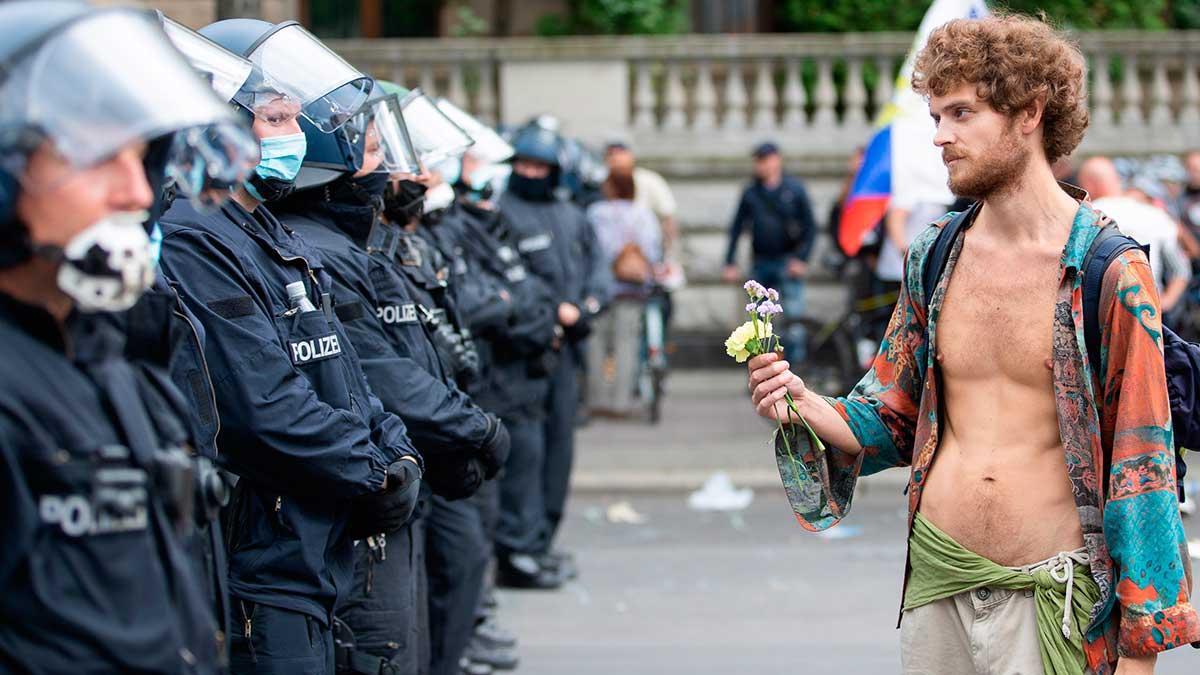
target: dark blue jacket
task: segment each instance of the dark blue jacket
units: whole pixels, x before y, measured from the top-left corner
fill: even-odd
[[[811,253],[817,229],[810,201],[802,181],[784,174],[781,184],[773,189],[769,189],[756,179],[743,190],[736,213],[730,225],[726,264],[734,262],[739,239],[748,222],[751,229],[753,254],[756,259],[777,259],[790,257],[807,262]]]
[[[452,292],[487,366],[484,377],[469,390],[473,398],[486,409],[504,417],[538,418],[544,414],[544,402],[549,386],[547,377],[558,358],[556,346],[562,336],[557,324],[557,296],[543,279],[528,272],[526,262],[517,251],[515,238],[508,223],[499,212],[460,202],[447,211],[439,224],[422,230],[428,239],[453,258],[449,266]]]
[[[515,235],[518,250],[526,260],[530,271],[544,279],[557,296],[557,300],[583,307],[585,299],[592,298],[603,304],[608,301],[611,291],[611,275],[594,232],[583,210],[574,204],[560,200],[534,201],[522,198],[511,192],[504,192],[497,205]]]
[[[114,321],[98,315],[74,315],[62,329],[47,313],[0,295],[0,449],[0,522],[4,523],[4,544],[0,549],[0,671],[40,673],[215,673],[217,656],[216,624],[176,534],[180,523],[169,521],[165,504],[176,514],[184,502],[170,499],[154,458],[165,448],[181,448],[189,441],[180,400],[164,373],[132,366],[124,357],[125,338]]]
[[[242,477],[231,503],[228,535],[231,592],[240,598],[306,613],[328,624],[340,594],[349,589],[352,576],[352,543],[344,531],[351,498],[380,490],[389,464],[407,455],[417,456],[401,420],[385,411],[366,383],[358,358],[332,308],[329,279],[316,253],[261,206],[252,214],[231,200],[213,213],[200,213],[186,200],[178,200],[162,218],[164,271],[205,329],[205,355],[222,423],[218,438],[223,466]],[[308,296],[319,311],[299,312],[290,305],[285,286],[298,280],[305,283]]]
[[[431,465],[435,456],[456,455],[481,447],[489,428],[485,413],[452,382],[419,318],[417,303],[408,280],[402,275],[386,252],[365,250],[373,222],[357,222],[351,218],[335,218],[316,209],[304,215],[285,213],[282,220],[322,254],[333,282],[336,310],[361,360],[368,381],[386,409],[402,417],[417,448]],[[396,227],[378,222],[377,227],[400,233]]]

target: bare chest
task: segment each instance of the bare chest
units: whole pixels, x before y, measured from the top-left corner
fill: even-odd
[[[944,378],[960,380],[973,380],[981,378],[999,378],[1024,385],[1041,387],[1050,384],[1054,313],[1059,277],[1058,259],[1054,256],[1038,256],[1033,259],[1013,254],[978,252],[964,250],[951,279],[937,323],[937,356]]]

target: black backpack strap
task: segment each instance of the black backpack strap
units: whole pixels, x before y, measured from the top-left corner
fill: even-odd
[[[958,213],[940,230],[930,251],[925,259],[922,271],[922,298],[927,317],[933,291],[944,272],[951,250],[961,231],[969,227],[974,220],[979,210],[979,202],[975,202],[964,211]]]
[[[1082,295],[1085,341],[1090,367],[1101,382],[1104,378],[1101,372],[1101,346],[1100,305],[1105,273],[1111,262],[1130,249],[1142,248],[1134,239],[1121,233],[1114,221],[1109,220],[1095,237],[1083,261],[1081,272],[1083,276]]]

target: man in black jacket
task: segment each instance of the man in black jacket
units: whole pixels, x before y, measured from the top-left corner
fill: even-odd
[[[218,210],[204,213],[190,200],[178,200],[163,217],[163,269],[205,328],[205,353],[221,420],[220,442],[226,467],[241,477],[229,509],[229,565],[235,629],[232,639],[232,672],[333,674],[332,613],[350,587],[353,570],[352,541],[365,533],[396,532],[409,520],[417,500],[423,463],[399,418],[386,412],[368,387],[358,357],[333,309],[330,280],[319,255],[291,230],[280,223],[263,203],[289,193],[305,150],[296,118],[299,114],[334,130],[346,120],[341,110],[361,108],[371,82],[297,26],[242,19],[219,22],[200,31],[229,50],[279,70],[251,80],[285,86],[288,78],[333,73],[327,93],[301,110],[286,92],[257,92],[245,110],[262,145],[262,159],[254,175]],[[294,70],[284,56],[305,40],[309,62]],[[297,90],[327,89],[311,80],[295,86]]]
[[[781,152],[774,143],[765,142],[753,150],[755,179],[744,189],[730,227],[723,279],[728,283],[741,282],[740,272],[735,263],[737,246],[742,232],[749,226],[751,234],[753,255],[752,278],[767,287],[776,289],[781,293],[785,315],[789,319],[799,318],[804,312],[805,280],[809,272],[809,260],[817,230],[810,200],[801,181],[784,173]],[[802,358],[803,332],[797,325],[784,339],[791,358]]]
[[[125,349],[130,337],[119,313],[131,308],[154,279],[152,249],[143,224],[166,169],[147,148],[192,125],[235,122],[225,105],[207,90],[164,38],[153,15],[131,10],[97,10],[82,2],[11,2],[0,5],[0,126],[7,130],[0,144],[0,464],[0,518],[5,525],[5,543],[0,552],[0,672],[218,673],[221,639],[207,599],[181,543],[193,529],[195,464],[186,449],[191,443],[183,398],[160,366],[131,363]],[[80,53],[106,53],[102,60],[79,60]],[[124,49],[110,49],[115,38]]]
[[[394,258],[403,234],[398,226],[380,220],[389,173],[384,159],[398,154],[383,145],[402,136],[377,129],[389,118],[367,112],[353,121],[359,133],[340,137],[335,145],[310,124],[302,125],[316,152],[306,156],[301,182],[320,167],[331,181],[297,192],[281,204],[282,219],[323,255],[331,273],[336,310],[363,362],[367,378],[387,409],[403,418],[427,463],[426,481],[433,489],[432,512],[417,525],[386,539],[386,552],[372,537],[359,547],[354,590],[339,614],[354,633],[357,650],[375,655],[375,666],[360,672],[378,672],[381,663],[401,673],[455,674],[470,631],[486,561],[481,528],[455,528],[451,537],[455,555],[446,555],[441,539],[426,549],[421,540],[429,527],[441,533],[446,511],[459,512],[471,506],[454,501],[470,496],[486,478],[494,477],[508,455],[508,435],[498,419],[483,412],[456,385],[433,340],[436,329],[422,320],[424,304]],[[418,583],[426,572],[414,563],[422,556],[438,563],[429,566],[429,626],[420,631],[418,606],[427,599]],[[370,109],[391,104],[377,86]],[[430,664],[422,663],[419,641],[429,640]],[[342,172],[332,169],[341,161]]]

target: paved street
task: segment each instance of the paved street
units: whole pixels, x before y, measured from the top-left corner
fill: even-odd
[[[503,593],[505,623],[521,634],[522,675],[743,675],[899,672],[898,631],[894,630],[903,561],[903,503],[897,479],[872,481],[856,501],[852,516],[828,537],[809,535],[797,526],[777,484],[763,484],[749,509],[730,515],[689,511],[686,491],[670,490],[670,485],[721,467],[753,480],[774,465],[764,442],[768,430],[751,418],[742,393],[739,370],[725,373],[691,374],[675,379],[666,421],[658,431],[636,423],[595,422],[581,434],[580,481],[597,487],[616,476],[659,491],[590,490],[574,497],[562,544],[578,553],[582,579],[558,593]],[[1164,655],[1157,672],[1163,675],[1200,673],[1200,651],[1186,648]],[[611,523],[607,517],[610,507],[624,501],[646,520],[643,524]],[[1191,539],[1200,538],[1200,518],[1187,522]]]

